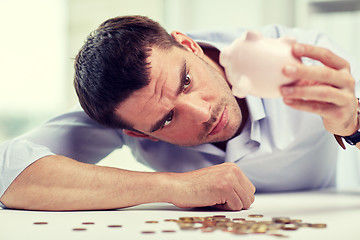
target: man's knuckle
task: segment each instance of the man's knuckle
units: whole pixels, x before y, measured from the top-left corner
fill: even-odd
[[[231,183],[226,179],[222,179],[224,180],[219,181],[217,185],[219,189],[219,190],[227,192],[231,187],[232,190],[232,186]]]
[[[239,202],[235,208],[234,210],[238,211],[243,209],[244,207],[242,202],[240,200]]]
[[[321,78],[324,79],[330,79],[332,77],[333,73],[333,72],[328,69],[324,68],[324,69],[321,73]]]
[[[333,57],[334,55],[332,51],[328,49],[325,49],[324,47],[323,51],[322,58],[326,63],[326,61],[330,61]]]
[[[347,86],[351,88],[355,88],[355,81],[354,79],[348,71],[343,78],[343,80],[342,80]]]

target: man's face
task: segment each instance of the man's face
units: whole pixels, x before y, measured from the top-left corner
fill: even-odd
[[[150,72],[151,82],[143,88],[136,91],[117,107],[116,113],[123,119],[131,123],[135,129],[151,137],[167,142],[183,146],[192,146],[210,142],[218,142],[227,140],[233,136],[239,128],[242,118],[240,109],[235,98],[232,94],[227,82],[220,71],[208,63],[209,59],[200,54],[173,46],[171,50],[160,50],[154,47],[148,60],[151,67]]]

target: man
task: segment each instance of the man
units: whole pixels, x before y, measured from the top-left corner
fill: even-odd
[[[110,209],[152,202],[169,202],[180,207],[214,206],[226,210],[237,210],[249,208],[254,199],[255,186],[259,192],[287,191],[333,187],[335,183],[336,153],[337,149],[333,134],[340,136],[352,135],[359,130],[358,102],[355,96],[355,79],[359,80],[358,69],[347,61],[333,53],[342,54],[323,36],[315,33],[290,30],[277,26],[267,27],[261,30],[265,36],[278,37],[286,33],[295,36],[300,44],[293,45],[293,54],[298,57],[308,57],[307,64],[285,65],[282,73],[305,82],[309,80],[319,83],[312,86],[302,85],[284,86],[280,89],[284,98],[274,99],[262,99],[249,96],[245,99],[238,99],[233,96],[224,71],[218,62],[219,50],[241,35],[244,30],[187,36],[179,32],[168,33],[155,22],[145,17],[137,16],[110,19],[101,25],[88,39],[76,58],[75,66],[76,74],[74,83],[81,104],[87,115],[81,110],[77,109],[54,119],[29,134],[5,143],[1,147],[2,165],[2,203],[9,208],[59,210]],[[158,171],[147,173],[92,165],[123,144],[128,145],[137,159]]]

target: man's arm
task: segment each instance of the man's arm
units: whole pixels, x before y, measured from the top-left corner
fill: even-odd
[[[359,122],[357,110],[358,105],[358,101],[355,95],[355,81],[350,72],[350,65],[346,60],[336,55],[328,49],[304,44],[296,44],[293,48],[293,54],[298,57],[308,57],[321,62],[324,66],[307,66],[302,64],[294,65],[289,65],[284,67],[284,74],[295,79],[300,79],[296,85],[282,87],[281,90],[286,104],[296,109],[311,112],[319,115],[323,118],[323,122],[326,129],[331,133],[342,136],[346,136],[351,135],[359,129]],[[360,144],[355,145],[360,149]]]
[[[137,172],[108,167],[94,165],[78,162],[69,158],[57,155],[43,157],[36,161],[25,169],[11,184],[0,199],[3,204],[9,208],[36,210],[89,210],[121,208],[151,202],[169,202],[181,207],[217,206],[219,208],[227,210],[238,210],[249,207],[254,200],[255,188],[247,178],[235,164],[227,163],[186,173],[169,173]]]

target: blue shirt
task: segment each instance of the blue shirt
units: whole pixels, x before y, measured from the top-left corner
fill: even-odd
[[[235,162],[248,177],[256,187],[258,192],[266,192],[289,191],[331,187],[335,185],[337,152],[339,148],[332,134],[325,130],[320,116],[313,114],[295,110],[285,105],[281,98],[275,99],[265,99],[249,96],[246,99],[249,109],[249,119],[242,133],[229,141],[225,152],[211,144],[205,144],[193,147],[182,147],[163,142],[155,142],[150,140],[130,137],[124,134],[121,129],[111,129],[101,126],[90,119],[79,106],[68,112],[49,121],[30,132],[15,139],[4,142],[0,146],[0,195],[2,195],[14,179],[28,166],[41,157],[57,154],[69,157],[82,162],[94,164],[100,161],[114,150],[126,145],[130,147],[135,158],[141,162],[157,171],[184,172],[226,162]],[[358,83],[360,78],[359,67],[353,59],[333,44],[323,35],[313,31],[303,31],[299,29],[290,29],[276,25],[272,25],[259,29],[264,36],[276,38],[283,36],[294,36],[298,42],[326,47],[350,62],[353,76]],[[216,47],[220,50],[241,35],[247,29],[236,29],[232,31],[204,32],[189,34],[193,39],[204,45]],[[320,64],[315,61],[307,59],[304,64]],[[356,96],[360,96],[359,85],[357,83]]]

